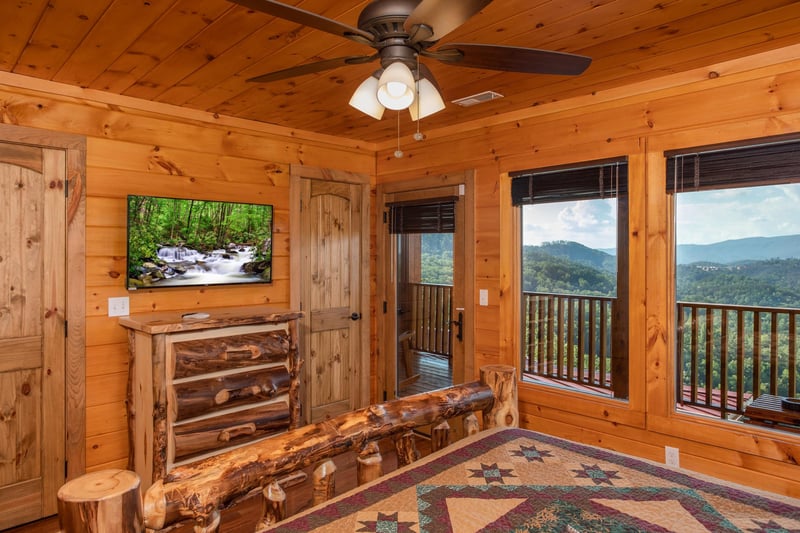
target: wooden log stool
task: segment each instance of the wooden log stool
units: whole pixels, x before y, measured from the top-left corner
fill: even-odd
[[[112,469],[89,473],[68,482],[58,490],[58,511],[60,528],[63,533],[139,533],[144,532],[142,503],[140,491],[140,479],[136,473],[125,470]]]

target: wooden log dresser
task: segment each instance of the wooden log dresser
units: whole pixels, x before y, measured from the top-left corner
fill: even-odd
[[[165,476],[172,468],[295,428],[300,417],[299,384],[300,361],[297,346],[297,320],[302,313],[257,306],[217,309],[205,313],[192,310],[134,315],[120,318],[120,324],[129,329],[129,369],[127,402],[129,434],[129,468],[140,476],[143,490]]]

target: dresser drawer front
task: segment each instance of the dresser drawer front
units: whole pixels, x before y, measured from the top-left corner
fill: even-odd
[[[267,401],[289,392],[291,377],[285,366],[281,365],[275,367],[174,384],[176,413],[175,420],[179,421],[239,406]]]
[[[226,414],[215,417],[173,426],[174,446],[174,461],[180,461],[196,455],[244,443],[287,430],[289,425],[290,413],[288,403],[279,401],[254,408]]]
[[[288,332],[281,330],[261,332],[206,339],[187,340],[173,343],[174,357],[174,378],[178,379],[197,375],[277,362],[285,362],[290,351],[291,343]]]

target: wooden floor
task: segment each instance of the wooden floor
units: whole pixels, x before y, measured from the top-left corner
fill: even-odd
[[[254,495],[243,500],[230,508],[222,511],[220,531],[224,533],[252,533],[261,515],[261,502],[260,495]],[[336,495],[343,493],[356,486],[355,453],[347,453],[333,459],[337,467],[336,478]],[[295,514],[310,506],[311,498],[311,467],[305,470],[309,478],[305,483],[287,489],[287,510],[290,515]],[[59,533],[58,519],[54,516],[8,530],[4,533]],[[384,459],[384,472],[390,472],[396,468],[396,457],[392,442],[387,439],[380,443],[381,453]],[[420,452],[424,455],[429,454],[430,446],[428,441],[418,438],[417,445]],[[192,533],[191,523],[184,523],[179,527],[170,531],[178,533]]]
[[[425,352],[413,352],[412,367],[413,365],[413,374],[417,374],[420,376],[415,382],[411,383],[398,392],[398,396],[407,396],[419,393],[432,391],[453,385],[451,358]],[[403,365],[398,365],[401,380],[406,378]]]

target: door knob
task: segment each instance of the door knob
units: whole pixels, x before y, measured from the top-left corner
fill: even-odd
[[[353,312],[350,316],[350,318],[352,321],[356,321],[360,319],[361,319],[361,314],[357,312]]]

